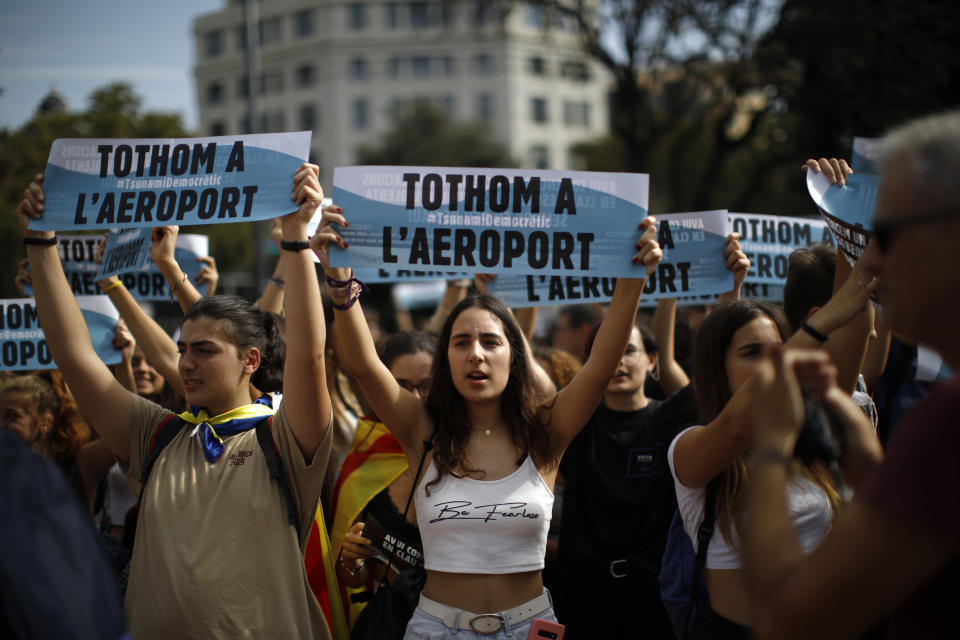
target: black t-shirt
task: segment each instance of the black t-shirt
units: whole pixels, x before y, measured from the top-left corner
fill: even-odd
[[[698,422],[692,390],[689,386],[662,402],[653,400],[644,409],[625,412],[613,411],[602,402],[585,427],[565,452],[560,469],[564,479],[564,499],[560,538],[560,567],[564,574],[601,575],[608,571],[611,561],[629,557],[632,574],[639,572],[650,584],[656,584],[667,531],[676,508],[676,498],[666,456],[668,446],[679,430]]]

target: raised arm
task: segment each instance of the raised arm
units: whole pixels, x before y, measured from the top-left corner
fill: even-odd
[[[777,349],[762,372],[761,383],[755,390],[758,410],[751,415],[756,441],[751,467],[751,479],[741,529],[745,576],[756,616],[754,623],[757,638],[842,638],[857,637],[946,565],[959,549],[956,537],[940,537],[916,523],[900,521],[855,499],[837,518],[820,546],[809,555],[801,554],[786,499],[790,459],[803,419],[801,388],[820,388],[824,402],[845,420],[867,421],[848,395],[832,382],[811,384],[797,380],[814,376],[829,379],[829,358],[823,351],[782,353]]]
[[[278,315],[283,315],[284,289],[285,285],[284,274],[285,252],[281,250],[273,273],[268,282],[261,296],[255,304],[263,311],[274,313]],[[270,232],[272,238],[279,248],[282,237],[282,232],[279,221],[274,220]]]
[[[732,302],[740,299],[742,287],[744,281],[749,272],[750,262],[746,255],[742,250],[739,243],[740,233],[732,233],[727,236],[724,255],[727,269],[734,273],[734,285],[732,289],[719,295],[718,300],[719,303]]]
[[[346,244],[330,223],[348,226],[339,207],[331,206],[323,211],[321,222],[311,243],[327,273],[328,288],[335,308],[336,347],[344,370],[355,378],[376,414],[390,429],[410,458],[415,458],[420,443],[430,435],[432,429],[422,401],[399,385],[391,373],[379,358],[359,301],[360,285],[352,279],[352,268],[330,268],[329,263],[329,243],[335,243],[345,249]],[[338,286],[329,286],[332,280]]]
[[[186,313],[193,304],[202,297],[200,293],[180,267],[175,258],[175,249],[179,226],[160,226],[152,229],[150,238],[151,242],[151,257],[165,279],[171,292],[176,298],[183,312]]]
[[[18,217],[31,267],[31,275],[38,314],[49,350],[73,393],[82,415],[121,460],[128,461],[130,456],[129,427],[132,415],[132,395],[115,378],[93,349],[84,319],[64,274],[55,243],[53,232],[28,230],[27,226],[30,219],[43,217],[42,175],[38,175],[24,193],[24,198],[18,208]]]
[[[120,314],[147,360],[176,392],[181,398],[185,395],[178,369],[179,354],[176,343],[166,332],[139,304],[115,275],[97,282],[104,294],[108,296]]]
[[[315,267],[310,251],[306,247],[308,236],[307,225],[324,197],[318,179],[319,167],[304,163],[295,175],[292,199],[299,204],[298,210],[281,218],[283,244],[294,250],[286,250],[286,342],[288,346],[284,363],[283,402],[295,437],[304,455],[310,459],[326,434],[332,415],[331,400],[327,389],[324,356],[326,333],[320,290]],[[304,250],[287,243],[303,243]]]
[[[677,298],[663,298],[658,301],[652,322],[652,330],[657,346],[657,367],[659,372],[658,379],[659,384],[664,393],[668,396],[691,383],[684,369],[675,361],[675,330],[677,303]]]
[[[657,267],[662,256],[662,252],[656,240],[657,228],[655,218],[647,217],[639,225],[642,234],[636,244],[637,251],[632,260],[634,264],[644,264],[646,277],[636,278],[619,278],[608,310],[597,333],[589,358],[570,383],[555,395],[550,407],[544,407],[549,413],[549,431],[554,450],[559,455],[583,428],[599,402],[622,357],[635,321],[637,309],[646,279]]]

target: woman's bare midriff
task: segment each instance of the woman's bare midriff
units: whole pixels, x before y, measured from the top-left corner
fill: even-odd
[[[543,583],[540,571],[494,575],[454,573],[428,571],[423,593],[429,599],[474,613],[494,613],[511,609],[541,595],[543,591]]]

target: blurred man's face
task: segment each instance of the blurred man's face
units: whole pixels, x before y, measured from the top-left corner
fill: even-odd
[[[960,202],[956,215],[932,220],[919,220],[943,212],[944,208],[933,203],[918,187],[909,161],[903,158],[890,163],[882,178],[874,219],[874,226],[885,230],[886,246],[882,249],[875,237],[861,259],[868,270],[881,278],[878,295],[883,308],[885,322],[893,329],[932,346],[941,331],[941,326],[946,318],[956,319],[960,305],[957,301],[956,281],[960,252]]]

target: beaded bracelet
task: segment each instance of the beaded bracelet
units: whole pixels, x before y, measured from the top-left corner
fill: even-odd
[[[370,291],[363,282],[353,276],[351,271],[351,277],[347,280],[343,281],[334,279],[329,276],[326,277],[326,282],[332,291],[340,291],[348,288],[347,301],[341,304],[333,302],[333,307],[338,310],[346,310],[353,306],[362,294]]]

